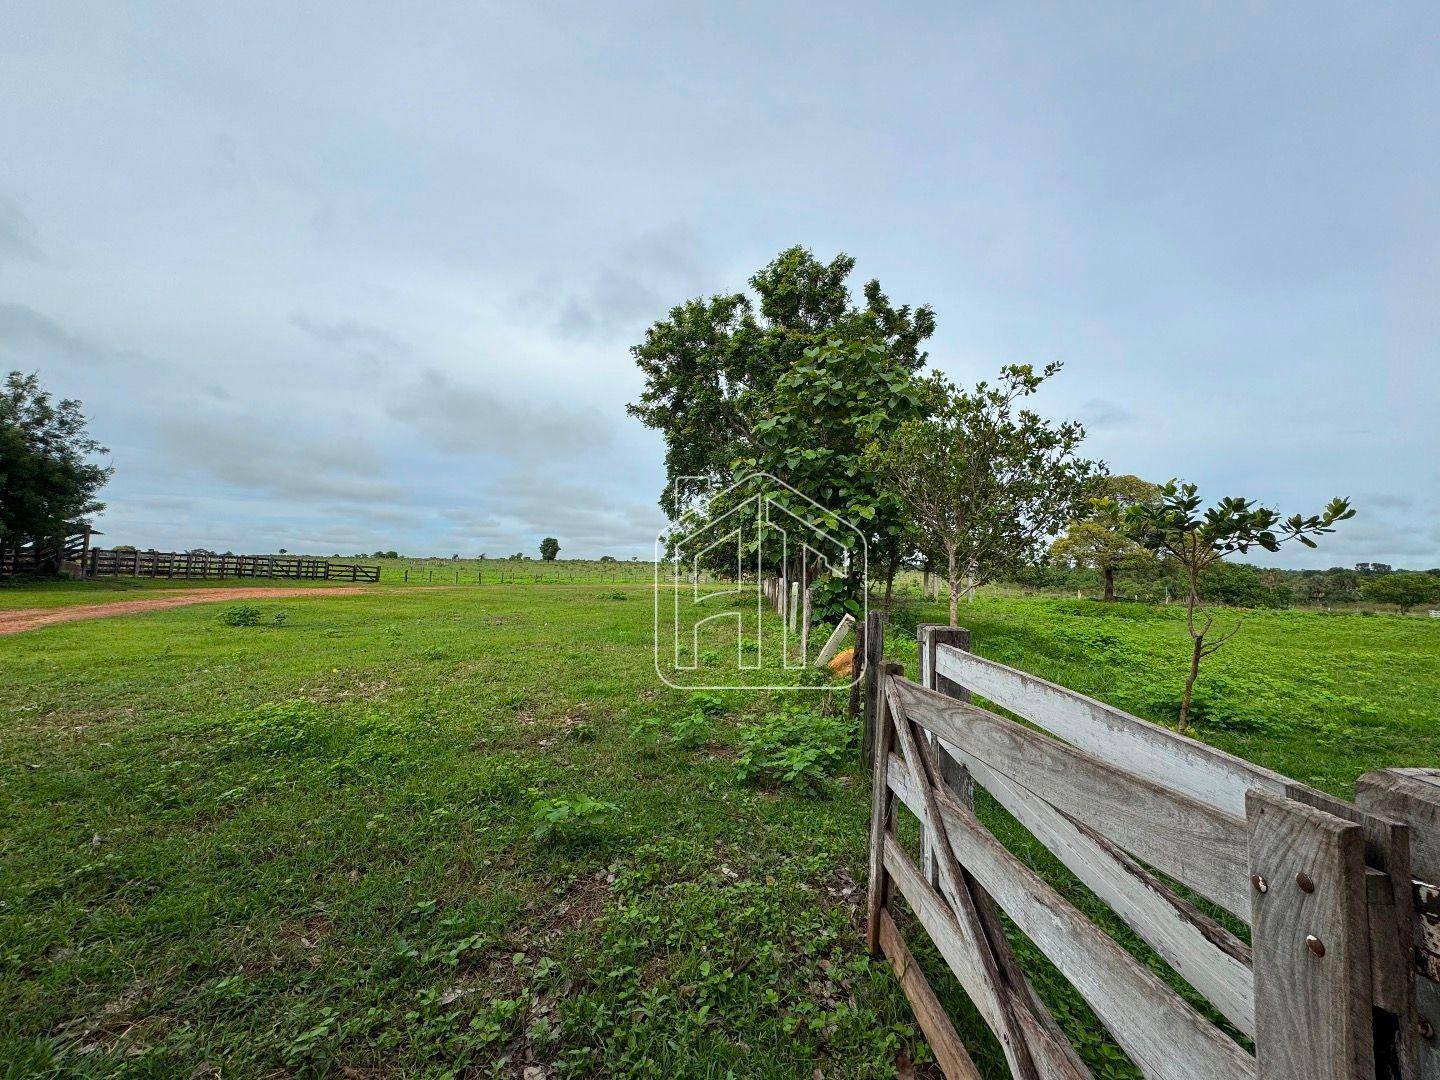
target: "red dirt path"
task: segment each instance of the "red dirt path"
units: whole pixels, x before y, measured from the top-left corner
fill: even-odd
[[[0,610],[0,635],[14,634],[51,624],[138,613],[200,603],[234,600],[259,600],[360,594],[363,590],[357,587],[288,588],[240,587],[236,588],[212,588],[178,591],[150,598],[54,608]]]

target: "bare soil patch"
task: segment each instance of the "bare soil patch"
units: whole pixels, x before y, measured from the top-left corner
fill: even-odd
[[[242,600],[259,600],[360,594],[363,590],[359,587],[299,588],[238,587],[183,590],[149,598],[61,608],[35,608],[0,611],[0,635],[14,634],[52,624],[146,612],[200,603]]]

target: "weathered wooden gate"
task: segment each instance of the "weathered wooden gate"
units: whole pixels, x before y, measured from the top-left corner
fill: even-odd
[[[980,1076],[900,935],[891,910],[898,891],[996,1036],[1014,1077],[1084,1077],[1088,1072],[1027,980],[1005,937],[1000,910],[1053,962],[1144,1075],[1169,1080],[1440,1078],[1435,1029],[1440,1008],[1439,892],[1424,882],[1440,882],[1440,774],[1433,770],[1385,770],[1362,778],[1354,805],[1052,683],[971,654],[966,630],[922,625],[918,683],[870,650],[868,698],[875,771],[870,860],[869,943],[872,954],[888,956],[947,1077]],[[1217,1026],[1001,844],[973,813],[974,784],[980,785],[1240,1032],[1253,1039],[1253,1053]],[[896,837],[896,804],[909,808],[922,825],[918,860]],[[1250,943],[1195,905],[1198,895],[1249,925]],[[971,691],[1027,723],[972,705]]]

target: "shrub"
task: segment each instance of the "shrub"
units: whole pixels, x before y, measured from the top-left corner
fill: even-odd
[[[843,716],[826,717],[795,705],[770,713],[742,727],[738,774],[741,781],[766,782],[812,791],[819,790],[841,765],[854,746],[856,732],[853,725]]]
[[[249,627],[259,625],[261,618],[261,607],[247,603],[228,607],[222,610],[217,617],[219,622],[223,625],[235,627]]]
[[[694,749],[704,744],[709,737],[709,726],[706,714],[698,710],[679,718],[666,720],[656,717],[643,718],[632,727],[631,736],[641,741],[664,741],[681,749]]]
[[[562,796],[537,799],[532,808],[532,819],[537,823],[531,835],[538,840],[547,840],[555,838],[578,839],[593,832],[599,826],[607,822],[619,812],[619,807],[614,803],[583,796]]]

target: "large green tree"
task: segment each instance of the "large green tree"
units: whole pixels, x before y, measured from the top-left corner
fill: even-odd
[[[664,435],[667,485],[659,504],[673,521],[699,500],[751,471],[769,472],[866,532],[872,567],[890,578],[904,553],[897,503],[879,493],[872,477],[863,476],[863,449],[887,414],[896,422],[914,413],[913,377],[928,359],[920,346],[934,332],[935,316],[929,307],[894,306],[874,279],[862,287],[863,302],[856,303],[848,284],[855,260],[843,253],[824,264],[802,247],[789,248],[749,279],[753,294],[737,293],[687,301],[649,328],[643,341],[631,350],[647,382],[639,400],[628,407],[631,414]]]
[[[1196,485],[1172,480],[1162,486],[1156,503],[1135,503],[1122,511],[1113,501],[1100,507],[1100,511],[1145,548],[1182,569],[1186,590],[1187,630],[1191,639],[1191,656],[1179,712],[1179,731],[1185,731],[1201,662],[1227,644],[1243,625],[1239,619],[1229,631],[1214,635],[1214,613],[1201,610],[1201,576],[1231,553],[1247,553],[1253,546],[1272,552],[1293,539],[1310,548],[1317,547],[1314,537],[1332,532],[1334,525],[1355,515],[1347,499],[1334,498],[1320,515],[1281,517],[1277,511],[1240,497],[1225,498],[1204,510]]]
[[[540,551],[542,560],[548,561],[552,561],[556,559],[560,549],[560,545],[557,538],[552,537],[544,537],[540,544]]]
[[[67,399],[56,401],[42,388],[36,375],[13,371],[7,377],[0,395],[0,542],[55,538],[103,507],[96,496],[114,470],[93,460],[109,452],[90,436],[80,402]]]
[[[1054,423],[1019,405],[1061,368],[1054,363],[1038,373],[1029,365],[1007,366],[996,383],[982,382],[964,391],[937,374],[926,382],[929,415],[901,423],[867,450],[868,465],[897,496],[919,536],[921,552],[947,567],[951,625],[957,625],[961,575],[970,589],[1033,561],[1043,550],[1044,542],[1084,508],[1101,467],[1078,454],[1085,432],[1077,421]]]
[[[1064,534],[1050,546],[1051,557],[1069,566],[1100,571],[1103,582],[1103,600],[1115,600],[1115,574],[1122,569],[1138,568],[1153,560],[1153,555],[1110,523],[1089,517],[1071,523]],[[1137,503],[1158,502],[1159,486],[1129,474],[1097,477],[1098,497],[1110,500],[1122,508]]]
[[[927,359],[920,345],[934,333],[935,317],[930,307],[893,306],[874,279],[863,287],[863,304],[856,304],[847,285],[855,260],[844,253],[823,264],[801,246],[784,251],[749,280],[754,296],[742,292],[689,300],[647,329],[644,341],[630,349],[645,378],[645,389],[627,411],[664,435],[667,485],[660,504],[672,521],[694,499],[731,480],[736,461],[765,451],[755,426],[771,414],[771,401],[779,382],[810,350],[834,338],[878,342],[889,364],[915,373]]]

